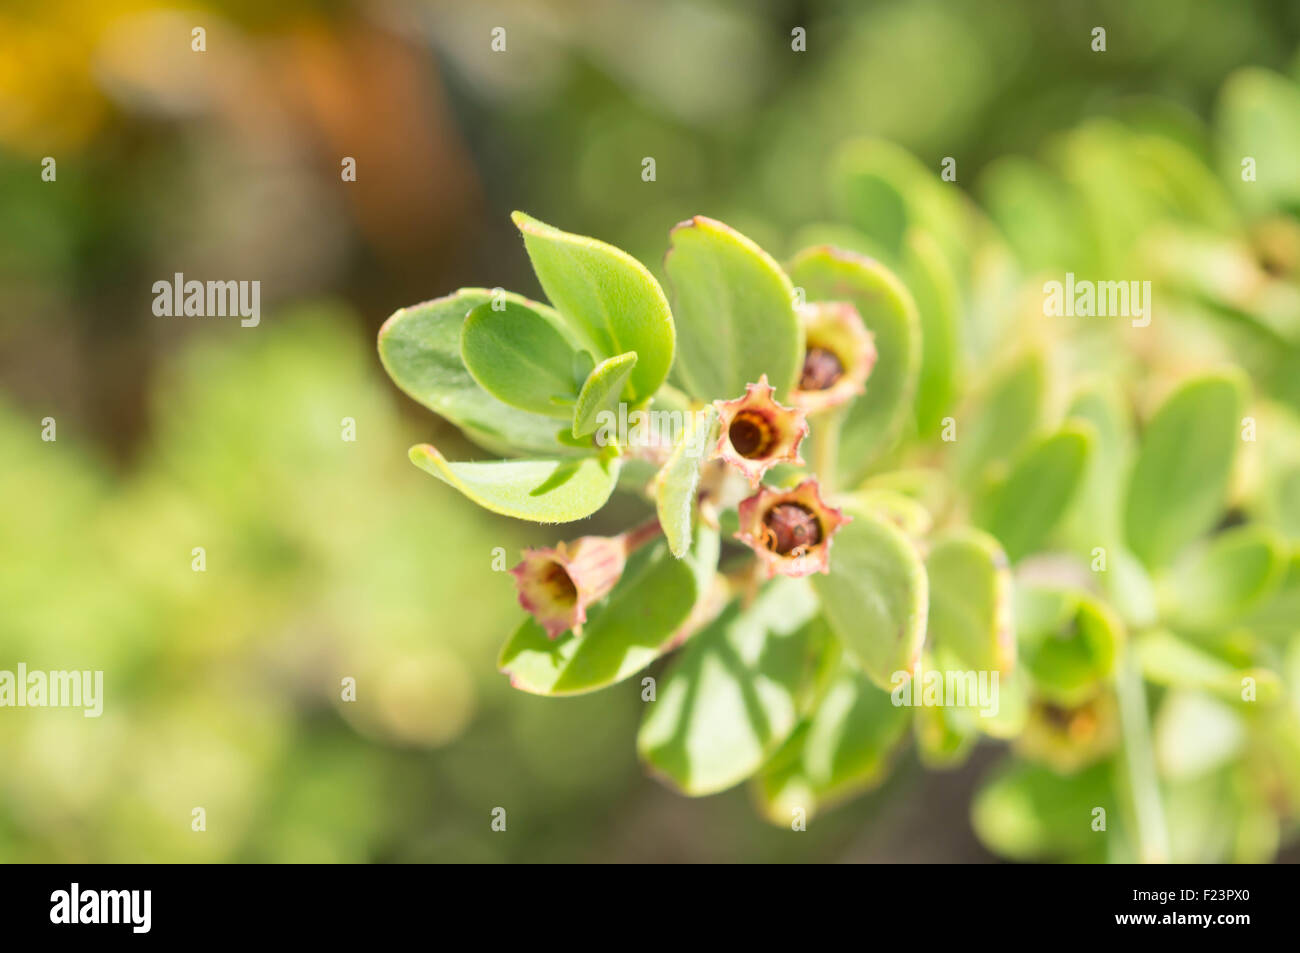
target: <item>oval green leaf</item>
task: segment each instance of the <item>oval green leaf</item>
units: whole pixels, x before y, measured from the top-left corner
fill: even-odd
[[[378,338],[378,350],[383,366],[396,385],[409,396],[456,426],[477,444],[502,455],[560,452],[553,420],[509,406],[484,390],[467,370],[461,356],[461,330],[469,311],[493,300],[493,291],[468,287],[448,296],[396,311],[381,327]],[[505,301],[560,319],[549,308],[513,294],[501,293]]]
[[[925,638],[929,596],[926,572],[916,547],[898,527],[882,517],[861,510],[853,512],[853,520],[836,532],[830,552],[830,574],[813,576],[813,585],[822,603],[823,611],[833,631],[868,676],[883,689],[891,687],[894,673],[914,670]]]
[[[996,370],[986,386],[973,398],[972,407],[958,415],[954,459],[959,479],[977,483],[985,477],[990,464],[1008,462],[1020,453],[1041,426],[1046,401],[1047,373],[1044,355],[1037,348],[1031,348]]]
[[[591,434],[598,428],[600,415],[602,411],[616,414],[626,384],[638,361],[637,353],[629,352],[606,360],[595,366],[582,385],[573,413],[572,435],[576,438]]]
[[[767,762],[755,780],[754,789],[764,815],[775,824],[788,826],[800,810],[806,819],[836,803],[867,791],[884,780],[891,761],[905,737],[912,710],[893,703],[890,693],[879,688],[853,665],[842,663],[816,708],[780,750]]]
[[[515,460],[484,462],[448,462],[432,445],[422,444],[410,448],[410,458],[417,466],[458,490],[477,504],[497,514],[540,523],[565,523],[585,518],[600,509],[608,499],[617,481],[619,460],[603,458]]]
[[[1271,530],[1261,526],[1244,526],[1226,531],[1205,544],[1187,552],[1175,564],[1167,582],[1168,610],[1164,616],[1179,628],[1206,631],[1226,626],[1257,606],[1270,595],[1281,581],[1286,567],[1286,552],[1279,536]]]
[[[499,308],[495,302],[475,307],[467,317],[461,333],[461,353],[465,366],[480,386],[503,402],[520,409],[563,419],[573,416],[572,403],[578,394],[572,377],[577,350],[550,318],[515,302],[506,302]]]
[[[796,382],[803,363],[803,332],[794,309],[793,289],[789,279],[773,259],[749,239],[722,223],[700,215],[674,227],[664,265],[671,291],[678,336],[678,349],[675,373],[689,393],[703,401],[742,396],[746,384],[757,382],[764,373],[781,400]]]
[[[564,232],[517,211],[511,216],[524,237],[526,249],[543,290],[584,346],[602,360],[635,351],[639,358],[627,384],[630,401],[637,404],[651,397],[665,379],[674,359],[675,330],[667,299],[655,278],[639,261],[619,249],[594,239]]]
[[[1092,441],[1091,428],[1085,424],[1068,424],[1058,432],[1040,440],[1029,448],[1013,466],[1007,478],[986,491],[975,507],[975,522],[999,539],[1013,563],[1032,553],[1047,539],[1070,505],[1082,481]]]
[[[734,602],[716,620],[691,638],[674,666],[659,683],[655,702],[650,703],[638,734],[637,747],[641,758],[656,775],[690,796],[708,795],[729,788],[753,774],[793,731],[798,721],[799,696],[813,671],[820,642],[816,638],[816,601],[803,580],[777,577],[746,610]]]
[[[1013,597],[1008,559],[996,539],[976,530],[957,530],[935,541],[926,560],[926,569],[929,580],[929,611],[927,640],[941,645],[967,667],[976,671],[1008,672],[1015,666],[1016,646],[1012,615]]]
[[[1148,423],[1129,482],[1125,506],[1125,529],[1129,547],[1150,569],[1168,565],[1183,547],[1207,531],[1219,517],[1224,504],[1239,437],[1244,388],[1236,374],[1221,373],[1202,376],[1182,384],[1161,406]]]

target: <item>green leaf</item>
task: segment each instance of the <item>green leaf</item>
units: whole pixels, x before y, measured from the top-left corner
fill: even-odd
[[[1014,562],[1034,552],[1050,534],[1068,508],[1082,480],[1092,441],[1091,430],[1086,424],[1068,424],[1058,432],[1042,439],[1030,447],[1014,465],[1006,479],[985,493],[975,506],[975,522],[1001,540],[1009,558]]]
[[[1150,575],[1138,558],[1121,545],[1107,551],[1107,567],[1102,576],[1103,589],[1110,602],[1128,625],[1134,628],[1148,628],[1156,623],[1160,614],[1155,587]]]
[[[1241,624],[1279,643],[1289,640],[1300,633],[1300,551],[1295,551],[1287,557],[1279,583],[1272,595],[1241,620]]]
[[[1132,423],[1122,402],[1116,395],[1114,387],[1100,385],[1079,393],[1070,406],[1066,417],[1084,420],[1092,426],[1095,437],[1082,484],[1065,522],[1065,532],[1074,545],[1088,553],[1097,546],[1112,548],[1122,541],[1121,505],[1124,476],[1131,464],[1133,448]]]
[[[1016,654],[1011,580],[1007,557],[995,538],[975,530],[957,530],[935,541],[926,560],[926,569],[929,580],[929,612],[927,640],[941,644],[971,670],[1008,672],[1014,667]]]
[[[867,512],[855,511],[853,520],[836,532],[831,549],[829,574],[813,576],[813,584],[831,628],[868,676],[883,689],[891,686],[894,673],[913,670],[925,638],[929,594],[925,568],[914,544],[893,523]]]
[[[1202,376],[1184,383],[1158,409],[1147,426],[1129,482],[1125,507],[1125,526],[1129,547],[1150,569],[1165,567],[1185,545],[1206,532],[1216,522],[1223,508],[1239,437],[1244,388],[1235,374],[1222,373]]]
[[[449,463],[432,445],[422,444],[411,448],[410,457],[413,463],[459,491],[479,505],[493,512],[519,519],[543,523],[565,523],[585,518],[600,509],[608,499],[617,481],[619,461],[601,458],[517,460]]]
[[[903,257],[903,272],[907,279],[907,286],[915,296],[920,328],[921,351],[914,413],[918,433],[924,440],[939,436],[943,418],[954,413],[956,374],[959,357],[957,339],[960,292],[951,268],[938,243],[928,232],[913,228],[906,236]]]
[[[1103,762],[1073,775],[1061,775],[1045,767],[1012,762],[978,793],[972,803],[972,824],[981,841],[991,850],[1010,859],[1023,861],[1049,859],[1095,861],[1106,859],[1106,836],[1093,830],[1096,809],[1100,807],[1108,818],[1118,817],[1117,801],[1111,786],[1109,765]]]
[[[765,764],[754,785],[765,816],[775,824],[789,825],[796,810],[803,810],[805,818],[879,784],[885,778],[892,758],[905,738],[912,711],[905,707],[893,704],[890,693],[880,689],[852,664],[841,665],[813,713],[799,727],[786,744]]]
[[[816,602],[804,581],[778,576],[744,611],[734,602],[715,621],[691,638],[677,661],[658,686],[657,699],[649,705],[637,738],[638,753],[653,772],[690,796],[707,795],[729,788],[753,774],[793,731],[798,720],[798,698],[816,663]]]
[[[616,414],[624,387],[637,363],[639,357],[632,351],[603,361],[592,370],[583,384],[574,409],[572,433],[574,437],[582,437],[594,432],[599,425],[598,418],[602,410]]]
[[[1257,526],[1244,526],[1226,531],[1207,543],[1187,552],[1176,562],[1168,581],[1168,609],[1163,616],[1180,628],[1207,631],[1228,625],[1261,603],[1281,582],[1286,567],[1284,547],[1280,538],[1272,530]]]
[[[480,386],[503,402],[520,409],[563,419],[572,416],[572,402],[577,395],[572,375],[576,355],[574,347],[550,317],[516,302],[507,302],[500,310],[492,303],[480,305],[471,311],[464,322],[461,335],[461,355],[467,369]]]
[[[1223,86],[1218,114],[1218,122],[1224,147],[1221,152],[1225,177],[1235,188],[1236,195],[1246,207],[1256,211],[1271,209],[1300,210],[1300,173],[1295,158],[1300,152],[1300,88],[1295,81],[1261,68],[1244,68],[1234,73]],[[1254,157],[1256,164],[1256,178],[1248,182],[1242,180],[1242,157]]]
[[[720,222],[697,215],[673,228],[664,266],[671,289],[679,343],[675,373],[690,394],[703,401],[741,396],[747,383],[757,382],[764,373],[781,400],[796,382],[803,363],[803,331],[795,313],[790,280],[772,258],[749,239]]]
[[[663,541],[636,552],[608,599],[590,608],[581,637],[569,631],[554,640],[529,616],[503,648],[497,665],[514,687],[531,693],[556,696],[581,694],[610,686],[636,673],[673,646],[674,638],[702,594],[698,589],[702,567],[710,576],[717,562],[719,539],[715,531],[703,530],[693,560],[674,559]]]
[[[881,487],[866,486],[845,496],[852,509],[870,512],[895,524],[908,536],[919,538],[928,534],[933,525],[933,518],[924,505],[911,496],[898,490]]]
[[[861,231],[895,255],[900,252],[906,231],[914,216],[913,200],[920,192],[931,185],[926,173],[913,156],[893,143],[879,140],[861,139],[848,141],[834,154],[829,173],[831,190],[836,208]]]
[[[1154,720],[1154,745],[1162,776],[1177,780],[1191,778],[1217,770],[1239,755],[1246,737],[1245,723],[1241,713],[1233,707],[1200,692],[1175,689],[1167,693]]]
[[[1086,700],[1114,670],[1123,635],[1122,623],[1101,602],[1082,592],[1045,586],[1025,585],[1018,587],[1015,595],[1017,638],[1022,662],[1042,695],[1062,705],[1071,706]]]
[[[916,740],[918,758],[923,765],[932,770],[950,770],[964,764],[978,739],[973,720],[963,710],[950,706],[919,706],[913,719],[913,733]]]
[[[461,328],[469,311],[494,299],[491,290],[466,288],[451,295],[397,311],[383,324],[378,337],[379,356],[387,373],[406,394],[462,430],[472,441],[503,456],[531,452],[559,453],[553,420],[506,405],[481,387],[465,368],[460,352]],[[505,301],[544,314],[551,309],[513,294],[503,293]]]
[[[799,253],[791,264],[791,279],[806,291],[807,301],[849,301],[856,307],[867,329],[872,333],[878,357],[864,394],[848,405],[840,435],[840,467],[845,483],[856,484],[879,456],[891,448],[911,413],[921,355],[920,324],[915,305],[908,291],[894,274],[872,259],[828,247],[815,247]]]
[[[1166,630],[1155,630],[1135,641],[1134,652],[1144,677],[1155,684],[1209,692],[1225,700],[1241,703],[1249,701],[1243,696],[1247,687],[1253,687],[1256,696],[1248,702],[1272,703],[1280,697],[1282,685],[1276,673],[1263,668],[1241,669],[1189,643]]]
[[[558,230],[518,211],[511,216],[524,237],[525,245],[543,290],[587,349],[602,360],[635,351],[639,359],[627,385],[630,401],[637,404],[652,396],[665,379],[673,360],[675,335],[672,315],[662,289],[648,270],[632,256],[603,242]]]
[[[1041,351],[1035,348],[1026,351],[997,371],[983,390],[974,399],[972,408],[958,416],[954,458],[959,478],[966,483],[978,482],[985,478],[990,464],[1009,461],[1017,455],[1041,426],[1046,401],[1047,375],[1045,359]]]
[[[718,413],[713,405],[709,405],[702,411],[688,414],[680,437],[669,458],[655,479],[655,495],[657,515],[674,556],[683,557],[689,549],[701,468],[708,455],[709,444]]]

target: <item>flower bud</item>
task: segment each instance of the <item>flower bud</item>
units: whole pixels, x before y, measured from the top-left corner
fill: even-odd
[[[830,545],[835,532],[851,519],[838,510],[825,504],[820,497],[816,480],[807,479],[791,490],[779,490],[765,486],[756,494],[741,502],[738,509],[739,527],[736,537],[753,549],[765,566],[769,579],[777,573],[794,577],[804,576],[815,572],[828,573]]]
[[[713,402],[719,413],[718,438],[714,453],[743,473],[755,489],[767,470],[778,463],[785,462],[801,465],[805,463],[798,452],[798,446],[809,430],[803,411],[779,404],[772,397],[774,391],[764,374],[757,383],[746,384],[746,394],[734,400]]]
[[[554,639],[571,628],[579,636],[589,606],[606,596],[622,576],[629,555],[660,532],[658,523],[653,521],[645,526],[613,537],[588,536],[553,547],[524,550],[522,561],[509,571],[515,578],[520,603],[546,631],[549,638]]]
[[[806,412],[812,413],[840,405],[865,392],[865,383],[875,364],[877,357],[872,335],[866,329],[856,308],[847,302],[819,302],[802,305],[799,312],[805,331],[805,358],[799,382],[790,395],[791,402]]]

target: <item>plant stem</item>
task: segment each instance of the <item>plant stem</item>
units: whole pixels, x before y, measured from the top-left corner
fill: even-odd
[[[839,436],[842,419],[842,409],[837,408],[817,414],[812,421],[813,457],[812,464],[822,495],[826,496],[834,492],[835,473],[838,460]]]
[[[662,528],[657,518],[652,518],[639,526],[627,531],[624,535],[625,554],[630,555],[661,534]]]
[[[1116,685],[1121,726],[1125,777],[1136,826],[1138,858],[1141,863],[1164,863],[1169,861],[1169,839],[1155,766],[1143,681],[1131,651],[1126,651],[1117,674]]]

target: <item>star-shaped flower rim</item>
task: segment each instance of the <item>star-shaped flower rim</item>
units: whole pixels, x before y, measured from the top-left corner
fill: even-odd
[[[764,373],[757,383],[746,384],[746,394],[733,400],[713,401],[719,415],[717,440],[713,454],[739,470],[749,481],[752,488],[757,488],[764,474],[774,465],[784,462],[800,465],[805,464],[797,449],[809,430],[804,412],[798,408],[782,406],[773,399],[774,390]]]
[[[769,578],[777,574],[798,577],[817,572],[828,573],[832,538],[841,526],[852,520],[840,510],[828,505],[821,499],[817,481],[811,477],[792,489],[780,489],[764,486],[754,495],[741,502],[738,508],[739,529],[735,536],[756,552]]]

